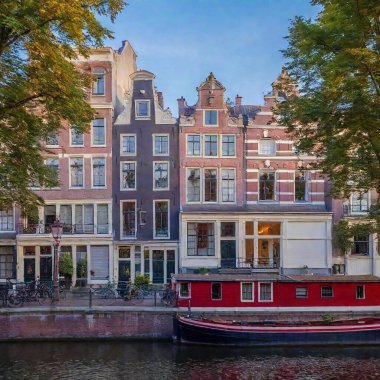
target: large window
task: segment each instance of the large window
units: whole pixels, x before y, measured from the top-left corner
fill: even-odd
[[[222,156],[235,156],[235,136],[233,135],[223,135],[222,138]]]
[[[204,135],[204,155],[207,156],[214,157],[218,155],[218,136],[216,135]]]
[[[70,174],[71,182],[70,184],[72,188],[83,188],[84,186],[84,165],[83,158],[71,158],[70,161]]]
[[[169,135],[155,135],[153,136],[154,146],[154,155],[169,155]]]
[[[105,119],[103,118],[98,118],[94,120],[93,119],[92,128],[92,144],[95,145],[105,145]]]
[[[364,192],[366,193],[355,193],[351,195],[351,210],[353,213],[368,212],[369,210],[369,196],[368,192]]]
[[[201,152],[201,136],[199,135],[188,135],[187,138],[187,155],[190,156],[200,156]]]
[[[79,234],[84,233],[94,233],[94,205],[92,204],[87,204],[83,205],[75,205],[75,232]]]
[[[148,100],[136,100],[135,104],[135,108],[136,118],[150,118],[150,101]]]
[[[190,168],[192,169],[187,169],[187,202],[200,202],[200,169],[198,168]]]
[[[136,190],[136,163],[134,162],[121,162],[121,189],[124,190]]]
[[[217,169],[204,169],[204,201],[207,202],[217,202]]]
[[[121,150],[120,154],[123,155],[136,155],[136,136],[134,135],[121,135]]]
[[[94,79],[92,91],[93,95],[104,95],[105,93],[105,70],[102,68],[98,68],[94,70]]]
[[[354,241],[353,245],[352,254],[365,255],[369,255],[369,235],[358,235],[354,236]]]
[[[212,223],[187,223],[187,256],[215,256],[215,247],[214,224]]]
[[[262,155],[274,155],[276,152],[276,144],[275,140],[266,139],[264,140],[260,140],[259,143],[259,154]]]
[[[161,201],[156,201],[154,202],[155,224],[155,237],[158,238],[168,238],[169,236],[169,205],[168,201],[163,201],[159,200]]]
[[[259,182],[259,200],[275,200],[275,173],[273,172],[262,172],[264,173],[260,173]]]
[[[13,248],[12,246],[4,246],[0,247],[0,278],[4,279],[8,278],[12,278],[14,277],[13,268],[13,263],[14,259]]]
[[[97,188],[101,187],[105,187],[106,183],[105,176],[106,178],[105,163],[105,158],[101,157],[103,158],[93,158],[92,161],[93,179],[92,177],[93,183],[93,187]]]
[[[169,163],[167,162],[158,162],[154,163],[154,189],[157,190],[168,190],[169,188]]]
[[[96,279],[99,280],[105,280],[109,278],[109,246],[90,246],[90,271],[92,280]]]
[[[71,133],[71,138],[70,145],[73,146],[83,146],[84,144],[84,134],[80,132],[73,128],[70,129]]]
[[[46,141],[46,145],[50,146],[54,146],[54,147],[59,145],[58,134],[58,133],[53,132],[49,134]]]
[[[235,169],[222,169],[222,202],[235,202]]]
[[[97,207],[97,233],[100,234],[107,234],[108,232],[108,205],[106,204],[98,204]]]
[[[58,182],[59,178],[59,160],[56,158],[47,158],[45,162],[46,166],[50,169],[52,177],[53,180]]]
[[[218,125],[218,114],[216,110],[207,110],[205,111],[204,112],[204,124],[207,125],[211,125],[213,126]]]
[[[273,301],[273,284],[271,283],[259,283],[259,302],[268,302]]]
[[[128,202],[128,201],[122,203],[122,233],[123,237],[135,237],[136,235],[136,205],[135,201]]]
[[[13,209],[8,209],[10,210],[0,210],[0,231],[13,231],[14,229],[14,222]]]
[[[306,201],[307,199],[307,172],[303,171],[299,171],[295,173],[295,201]]]
[[[241,300],[246,302],[250,302],[254,301],[254,294],[253,292],[254,288],[254,284],[250,282],[248,283],[241,283]]]

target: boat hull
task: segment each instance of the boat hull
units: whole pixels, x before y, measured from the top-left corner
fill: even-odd
[[[380,344],[380,323],[371,323],[360,325],[328,326],[299,326],[293,327],[257,326],[253,327],[230,325],[181,317],[174,318],[174,337],[177,342],[192,344],[247,346],[296,346],[319,345],[363,345]]]

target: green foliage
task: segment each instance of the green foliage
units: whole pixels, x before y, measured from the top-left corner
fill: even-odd
[[[322,322],[325,324],[329,324],[334,321],[334,316],[330,314],[326,314],[322,315]]]
[[[66,278],[72,278],[73,272],[73,262],[72,257],[70,253],[64,253],[60,255],[59,260],[59,274],[60,276],[64,276]]]
[[[6,208],[14,202],[26,210],[36,204],[44,202],[29,189],[31,183],[47,188],[57,184],[54,174],[44,163],[43,155],[47,152],[44,142],[49,135],[58,131],[64,120],[66,125],[72,125],[79,131],[85,131],[89,123],[94,117],[94,112],[85,99],[85,89],[91,87],[92,77],[90,73],[77,70],[72,61],[80,55],[87,56],[91,48],[101,46],[105,38],[111,37],[112,33],[99,22],[97,16],[107,16],[113,20],[123,7],[124,0],[72,0],[68,1],[54,0],[28,0],[24,1],[4,0],[1,2],[0,23],[0,146],[0,208]]]
[[[197,271],[198,274],[208,274],[210,273],[210,269],[205,267],[199,267]]]
[[[283,53],[288,60],[286,68],[291,78],[298,84],[299,96],[291,94],[286,101],[280,104],[278,112],[281,121],[296,138],[300,152],[318,156],[321,160],[319,166],[332,182],[332,195],[337,196],[347,196],[354,191],[361,191],[374,188],[380,191],[380,11],[380,2],[376,0],[313,0],[312,4],[321,6],[321,11],[315,21],[298,17],[292,22],[288,38],[289,46]],[[288,89],[285,85],[284,92]]]
[[[77,263],[77,277],[80,278],[87,278],[87,259],[83,258]]]
[[[134,280],[134,285],[138,287],[142,287],[145,288],[149,286],[150,282],[149,275],[145,275],[147,274],[143,275],[137,275]]]

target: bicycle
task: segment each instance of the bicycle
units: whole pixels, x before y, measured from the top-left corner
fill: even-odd
[[[144,298],[144,292],[143,288],[137,286],[133,284],[129,283],[126,287],[125,289],[124,298],[127,301],[129,301],[133,299],[141,300],[141,302]]]
[[[26,302],[36,302],[40,303],[40,298],[39,293],[37,290],[36,281],[33,282],[29,284],[23,284],[22,288],[17,289],[13,289],[13,290],[9,295],[7,301],[8,301],[8,305],[12,307],[15,306],[22,306]]]
[[[166,307],[167,306],[176,306],[177,300],[177,292],[169,287],[168,287],[164,289],[164,290],[161,297],[161,303],[164,303]]]
[[[109,299],[113,299],[120,298],[120,295],[116,287],[115,283],[108,281],[108,283],[104,286],[92,289],[93,295],[94,296],[98,298]]]

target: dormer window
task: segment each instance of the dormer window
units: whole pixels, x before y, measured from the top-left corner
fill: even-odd
[[[105,93],[105,70],[102,68],[97,68],[95,69],[94,69],[93,73],[95,77],[93,84],[92,94],[95,95],[104,95]]]
[[[204,113],[204,124],[207,126],[217,126],[218,124],[218,114],[216,110],[205,110]]]
[[[135,105],[135,107],[136,119],[140,119],[138,118],[145,119],[150,118],[150,101],[148,100],[136,100]]]
[[[276,152],[276,144],[275,140],[269,139],[264,139],[259,141],[259,154],[262,155],[274,155]]]

